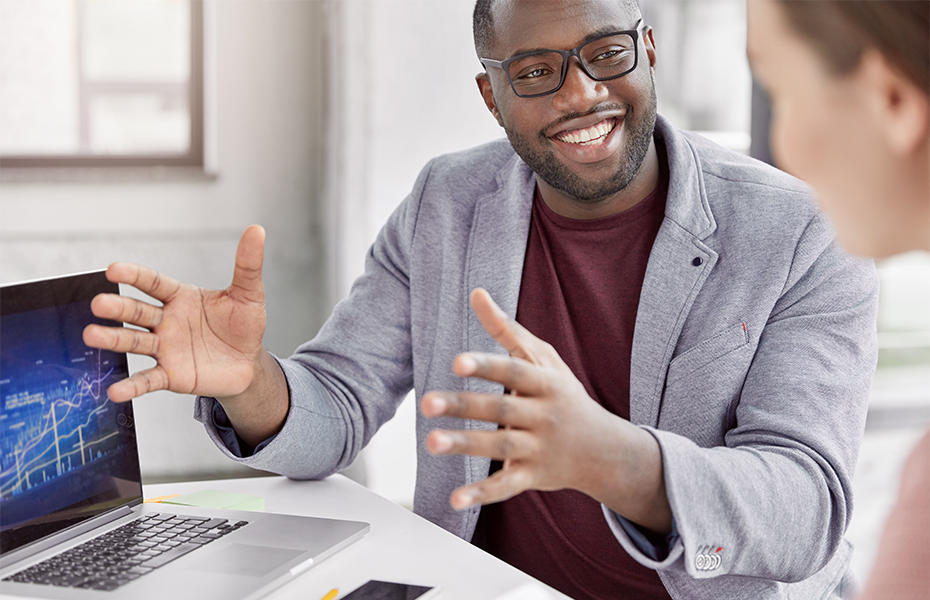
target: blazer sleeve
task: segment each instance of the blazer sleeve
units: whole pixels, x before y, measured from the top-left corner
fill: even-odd
[[[296,479],[322,478],[348,467],[381,426],[393,416],[398,406],[413,385],[409,261],[416,235],[417,214],[422,192],[430,173],[431,163],[422,171],[412,192],[396,209],[380,232],[366,257],[364,274],[355,281],[347,298],[338,304],[315,338],[299,347],[291,357],[278,360],[287,379],[290,403],[287,417],[281,431],[262,448],[249,457],[239,457],[229,450],[213,419],[213,398],[197,397],[194,417],[203,423],[210,437],[228,458],[252,467],[281,474]]]
[[[832,230],[822,214],[809,221],[797,245],[786,284],[764,326],[736,406],[735,425],[725,433],[725,446],[703,448],[681,435],[645,427],[660,443],[668,498],[680,536],[663,560],[652,560],[637,549],[612,512],[603,508],[609,524],[623,547],[642,564],[657,569],[683,570],[698,580],[731,574],[789,582],[805,580],[826,565],[842,542],[852,511],[852,479],[864,427],[871,380],[877,357],[876,326],[878,282],[872,262],[850,257],[833,240]]]

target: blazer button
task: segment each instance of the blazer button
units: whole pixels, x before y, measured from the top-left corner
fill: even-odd
[[[695,257],[692,261],[692,265],[696,267],[702,265],[703,261],[704,260],[700,257]]]

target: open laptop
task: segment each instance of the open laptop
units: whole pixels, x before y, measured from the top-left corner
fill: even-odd
[[[88,323],[115,324],[92,316],[89,303],[99,292],[119,293],[118,285],[108,281],[102,271],[0,287],[0,593],[5,596],[75,599],[258,598],[363,536],[370,529],[367,523],[296,516],[142,503],[142,488],[131,402],[116,404],[107,399],[107,387],[128,375],[126,354],[88,348],[82,341],[82,331]]]

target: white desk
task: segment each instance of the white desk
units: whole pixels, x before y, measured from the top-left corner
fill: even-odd
[[[439,585],[442,589],[441,600],[469,600],[494,599],[528,582],[537,582],[541,593],[528,596],[534,598],[567,598],[527,575],[405,509],[385,499],[343,476],[336,475],[321,481],[294,481],[281,477],[267,477],[148,485],[144,487],[144,498],[209,489],[258,495],[265,498],[265,512],[271,512],[365,521],[371,524],[371,531],[361,539],[306,572],[268,596],[275,600],[318,600],[334,587],[340,590],[340,598],[369,579],[379,579],[426,585]]]

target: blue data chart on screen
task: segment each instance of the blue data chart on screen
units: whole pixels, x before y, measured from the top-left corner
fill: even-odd
[[[8,509],[22,517],[30,516],[29,505],[42,504],[47,510],[57,497],[63,505],[81,488],[91,495],[97,475],[114,470],[105,463],[119,460],[120,451],[127,442],[127,429],[133,429],[131,408],[109,402],[106,391],[109,385],[127,376],[124,355],[87,348],[81,339],[85,324],[95,321],[86,302],[4,316],[0,329],[2,352],[0,359],[0,466],[0,499],[4,512]]]

